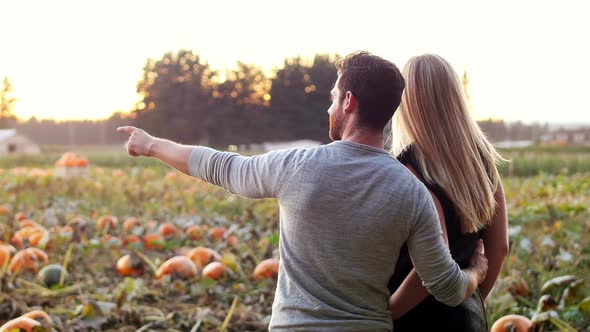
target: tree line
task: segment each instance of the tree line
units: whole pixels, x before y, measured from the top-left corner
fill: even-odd
[[[123,125],[134,125],[142,128],[154,135],[190,144],[203,144],[221,147],[262,142],[307,139],[328,142],[328,119],[329,95],[337,76],[335,65],[337,55],[319,54],[310,59],[296,57],[285,59],[283,66],[268,76],[261,68],[238,61],[236,69],[223,71],[213,69],[200,55],[189,50],[180,50],[176,52],[168,52],[158,59],[148,59],[143,68],[143,75],[136,87],[141,99],[133,109],[114,113],[110,118],[100,121],[71,121],[61,122],[31,118],[27,121],[18,121],[11,112],[15,99],[10,96],[14,89],[8,80],[4,79],[4,88],[0,90],[0,127],[12,127],[37,142],[45,144],[69,145],[119,144],[124,139],[115,133],[115,127]],[[543,129],[520,124],[512,125],[492,120],[481,122],[482,129],[494,140],[515,139],[534,139]],[[465,73],[462,78],[465,84],[468,80]]]
[[[267,141],[280,141],[304,138],[328,142],[328,117],[326,111],[329,106],[329,92],[337,76],[334,64],[337,55],[320,54],[308,60],[298,57],[286,59],[282,68],[276,69],[271,78],[259,67],[239,62],[236,69],[225,71],[214,70],[202,57],[190,50],[166,53],[159,59],[148,59],[143,69],[143,76],[136,86],[141,99],[132,110],[116,113],[104,121],[76,121],[58,122],[50,120],[39,121],[33,118],[24,122],[0,114],[0,126],[15,127],[22,133],[39,142],[55,144],[110,144],[122,140],[116,135],[112,135],[116,126],[124,124],[136,125],[155,135],[187,143],[198,143],[219,146],[230,144],[246,144]]]

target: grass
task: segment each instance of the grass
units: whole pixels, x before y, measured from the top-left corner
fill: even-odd
[[[273,282],[257,283],[248,277],[257,262],[272,255],[278,244],[278,206],[274,200],[248,200],[228,193],[220,189],[178,174],[156,160],[148,158],[130,158],[121,147],[85,147],[73,151],[91,159],[90,177],[69,179],[29,175],[9,169],[20,166],[50,168],[65,150],[54,146],[39,156],[6,156],[0,159],[0,183],[0,204],[7,204],[12,212],[23,211],[28,217],[47,225],[66,225],[75,215],[89,219],[89,244],[74,247],[68,269],[72,276],[74,285],[85,285],[76,295],[60,294],[40,299],[35,290],[26,288],[2,289],[8,294],[0,304],[26,308],[42,303],[50,313],[60,316],[66,324],[93,322],[91,318],[84,318],[75,308],[82,305],[90,312],[93,301],[118,303],[124,291],[129,298],[120,309],[122,314],[113,313],[101,328],[115,330],[124,326],[161,330],[189,330],[195,326],[201,331],[216,331],[228,326],[228,330],[266,330],[265,320],[271,309],[274,286]],[[567,274],[586,277],[590,274],[590,152],[575,149],[563,151],[532,149],[501,151],[513,161],[503,167],[504,181],[510,225],[510,252],[497,283],[486,304],[490,323],[503,315],[515,313],[531,317],[535,312],[537,303],[543,294],[542,285],[552,278]],[[235,278],[213,284],[203,283],[158,282],[149,276],[126,280],[115,273],[113,267],[118,258],[129,250],[101,246],[102,233],[93,231],[96,218],[106,214],[118,216],[121,221],[130,215],[145,220],[170,221],[178,225],[197,224],[236,226],[234,232],[240,237],[240,247],[234,248],[213,240],[172,242],[162,251],[145,251],[152,261],[161,262],[179,246],[210,246],[228,254],[235,255],[240,271]],[[590,313],[582,311],[581,300],[590,296],[590,289],[586,283],[566,300],[562,309],[557,310],[559,317],[582,332],[590,324]],[[69,246],[55,239],[56,233],[52,234],[55,245],[48,251],[51,263],[63,263]],[[11,216],[0,217],[0,232],[8,241],[14,227]],[[523,279],[531,291],[521,297],[514,294],[514,281]],[[154,317],[154,306],[159,308],[158,321],[148,321],[145,317]],[[33,275],[22,276],[32,282]],[[563,293],[554,293],[557,300]],[[115,235],[125,235],[120,229]]]
[[[499,165],[499,170],[504,177],[526,177],[544,174],[573,174],[590,172],[590,147],[584,146],[551,147],[535,146],[523,149],[504,149],[499,152],[509,161]],[[125,168],[142,167],[150,167],[159,171],[167,170],[167,166],[152,158],[130,158],[122,146],[86,146],[70,148],[65,146],[48,146],[43,148],[43,153],[39,155],[7,155],[0,157],[0,168],[29,167],[35,167],[44,168],[51,167],[61,154],[67,151],[72,151],[88,158],[92,165],[100,167]]]

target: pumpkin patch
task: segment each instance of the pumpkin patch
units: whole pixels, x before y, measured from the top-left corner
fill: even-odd
[[[203,332],[220,331],[227,317],[226,331],[267,331],[280,264],[279,253],[279,210],[276,200],[249,200],[226,192],[216,187],[176,174],[167,176],[169,169],[157,166],[113,165],[91,159],[84,176],[63,177],[29,170],[6,170],[0,176],[0,220],[0,286],[3,297],[0,301],[0,331],[17,328],[27,331],[47,327],[59,331],[190,331],[194,328]],[[587,174],[557,175],[546,174],[527,178],[504,178],[510,224],[509,232],[511,247],[495,287],[485,303],[490,331],[574,331],[583,331],[590,323],[590,261],[588,257],[590,221],[590,178]]]

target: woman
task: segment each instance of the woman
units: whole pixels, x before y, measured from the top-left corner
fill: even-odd
[[[430,191],[438,211],[444,238],[455,261],[463,268],[469,266],[469,260],[479,238],[483,238],[488,265],[488,274],[476,293],[459,306],[451,308],[435,300],[424,287],[412,264],[407,247],[402,248],[394,274],[388,285],[392,294],[390,301],[395,331],[488,331],[483,301],[490,292],[499,273],[508,250],[507,221],[504,193],[496,163],[503,160],[469,114],[466,98],[458,76],[448,62],[439,56],[428,54],[412,58],[403,69],[406,85],[400,107],[393,119],[392,153],[422,181]]]

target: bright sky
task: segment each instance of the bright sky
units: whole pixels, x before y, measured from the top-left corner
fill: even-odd
[[[272,0],[266,1],[221,0],[201,1],[110,1],[20,0],[0,2],[0,78],[8,75],[14,86],[19,100],[16,109],[17,116],[61,119],[104,118],[118,110],[130,110],[138,98],[135,89],[147,58],[159,58],[166,52],[186,48],[199,53],[216,69],[233,67],[238,60],[262,66],[268,70],[280,65],[286,57],[319,53],[337,53],[343,55],[355,50],[364,49],[393,61],[400,67],[413,55],[432,52],[447,58],[459,73],[468,69],[474,112],[477,118],[493,117],[529,122],[590,123],[590,107],[588,102],[590,69],[590,26],[588,1],[503,0],[499,1],[415,1]]]

